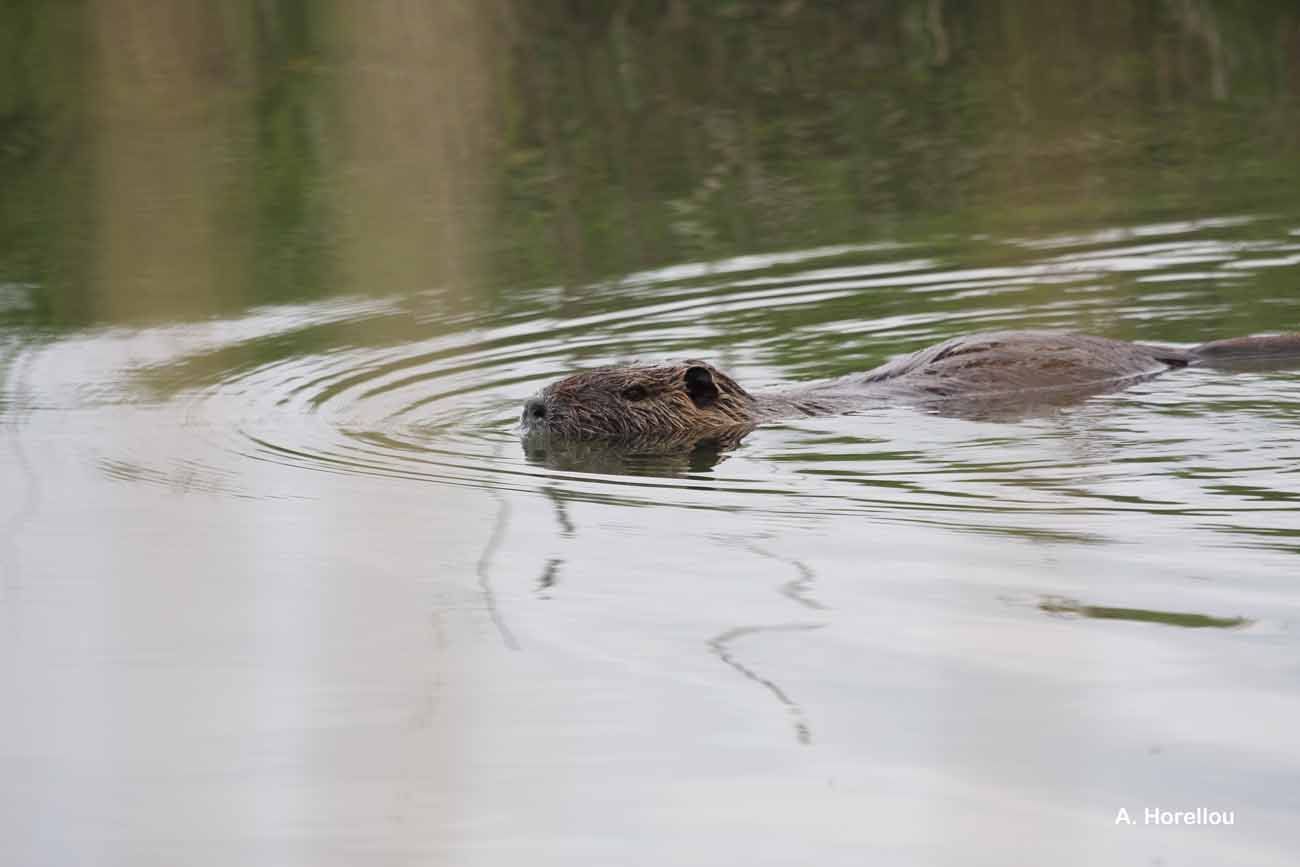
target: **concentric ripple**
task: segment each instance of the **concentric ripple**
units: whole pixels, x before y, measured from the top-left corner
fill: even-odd
[[[870,513],[883,520],[944,524],[991,533],[1054,533],[1041,516],[1147,513],[1200,517],[1260,545],[1294,545],[1288,515],[1300,504],[1300,380],[1291,372],[1180,371],[1122,392],[1009,423],[933,417],[906,407],[886,407],[857,416],[805,420],[760,428],[731,454],[607,460],[588,454],[542,458],[525,452],[514,429],[521,400],[550,380],[580,368],[632,358],[709,357],[752,387],[845,374],[962,332],[996,328],[1063,328],[1133,339],[1181,343],[1300,326],[1300,295],[1294,288],[1300,245],[1293,224],[1273,218],[1235,216],[1038,239],[943,238],[937,241],[843,246],[678,266],[584,287],[523,289],[477,307],[439,292],[260,310],[234,321],[160,329],[151,334],[108,332],[85,336],[69,370],[81,373],[68,401],[134,403],[141,409],[183,406],[190,453],[161,457],[122,443],[101,457],[105,474],[141,482],[195,478],[195,489],[294,497],[294,475],[278,475],[270,490],[258,467],[513,491],[546,490],[567,500],[659,504],[786,515]],[[1091,531],[1083,519],[1072,533],[1085,542]]]

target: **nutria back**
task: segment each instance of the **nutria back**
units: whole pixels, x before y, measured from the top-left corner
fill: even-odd
[[[940,397],[968,397],[1036,390],[1073,389],[1100,384],[1118,384],[1155,375],[1173,367],[1184,366],[1191,360],[1185,351],[1108,339],[1089,335],[1043,331],[1008,331],[980,333],[955,338],[885,364],[857,378],[864,384],[889,383],[904,390]]]

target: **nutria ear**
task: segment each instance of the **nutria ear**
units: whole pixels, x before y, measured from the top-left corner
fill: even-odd
[[[684,379],[686,390],[692,401],[697,407],[702,408],[709,406],[717,399],[719,392],[711,373],[705,366],[691,366],[685,372]]]

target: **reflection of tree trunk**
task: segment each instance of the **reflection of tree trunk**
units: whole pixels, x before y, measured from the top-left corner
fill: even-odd
[[[526,126],[520,130],[527,148],[540,143],[542,172],[535,176],[548,205],[521,221],[525,226],[540,218],[546,221],[538,254],[549,260],[565,281],[580,282],[588,271],[585,241],[579,216],[580,175],[573,165],[573,156],[564,123],[568,115],[593,104],[583,91],[582,75],[569,75],[571,62],[583,63],[584,43],[570,32],[571,21],[564,16],[548,16],[533,5],[504,0],[510,32],[509,50],[515,65],[515,85],[518,89]],[[569,83],[577,78],[578,88],[570,93]],[[507,148],[520,144],[518,140],[506,143]]]
[[[756,217],[764,201],[763,177],[759,141],[759,111],[756,94],[751,86],[743,86],[737,97],[740,109],[736,124],[736,167],[740,175],[736,193],[735,223],[737,230],[736,238],[742,249],[752,249],[763,240],[762,222]],[[760,36],[750,24],[746,40],[748,48],[743,59],[746,83],[754,81],[760,73],[759,64],[762,60],[757,54]]]
[[[764,202],[763,173],[759,152],[757,111],[750,100],[746,104],[738,127],[739,149],[738,156],[742,182],[738,189],[737,200],[736,221],[739,231],[737,239],[743,249],[749,249],[762,242],[766,233],[761,231],[762,222],[751,218],[761,209]]]
[[[633,35],[628,23],[629,6],[622,4],[613,19],[609,40],[613,66],[617,77],[617,87],[611,113],[614,117],[614,151],[611,155],[613,165],[618,167],[623,215],[623,227],[626,261],[639,267],[646,262],[646,239],[642,214],[645,209],[642,181],[644,166],[635,129],[639,124],[639,83],[636,70]]]
[[[677,30],[684,30],[691,26],[691,19],[689,7],[689,0],[670,0],[670,4],[667,19],[670,27]]]
[[[2,280],[37,283],[49,288],[40,304],[48,306],[53,321],[82,322],[91,311],[85,296],[94,282],[88,273],[89,225],[98,202],[92,200],[93,157],[80,143],[94,141],[90,112],[95,94],[92,84],[96,59],[85,51],[97,16],[86,6],[59,7],[56,13],[48,3],[0,4],[0,235]],[[33,27],[40,14],[57,16],[60,27]],[[57,65],[49,63],[48,58],[59,58]]]
[[[1207,52],[1210,66],[1210,88],[1212,97],[1217,100],[1226,100],[1229,94],[1227,60],[1218,19],[1212,7],[1203,0],[1179,0],[1174,4],[1175,16],[1187,32],[1197,37],[1203,42]]]
[[[552,62],[545,62],[536,82],[528,81],[527,85],[536,88],[535,104],[540,107],[539,123],[547,166],[547,180],[557,218],[556,228],[561,265],[573,281],[581,281],[587,272],[581,228],[577,218],[576,197],[576,180],[570,168],[570,159],[555,110],[559,88],[555,81]]]
[[[339,29],[349,63],[341,67],[346,128],[351,134],[343,200],[348,205],[346,250],[354,284],[370,289],[393,290],[442,284],[463,288],[477,271],[473,245],[480,234],[485,173],[491,139],[491,31],[479,6],[472,2],[426,3],[415,0],[393,0],[378,14],[368,6],[339,8]]]
[[[950,58],[950,45],[943,17],[943,0],[929,0],[926,11],[926,24],[932,40],[934,53],[933,62],[934,66],[943,66],[947,64]]]
[[[1285,113],[1292,113],[1300,102],[1300,18],[1293,18],[1278,30],[1283,47],[1283,56],[1287,59],[1285,97],[1280,108]],[[1288,151],[1293,152],[1300,148],[1300,124],[1290,123],[1285,125],[1289,136]]]
[[[236,88],[228,73],[236,64],[232,46],[245,40],[227,40],[227,24],[217,6],[195,0],[179,3],[145,2],[95,5],[96,73],[90,78],[96,90],[96,188],[99,214],[95,221],[98,288],[91,299],[97,315],[113,318],[167,315],[200,316],[215,311],[224,273],[247,250],[218,248],[219,217],[228,195],[228,151],[238,139],[220,124],[217,111]]]

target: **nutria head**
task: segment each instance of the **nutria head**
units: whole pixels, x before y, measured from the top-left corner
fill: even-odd
[[[732,379],[703,361],[690,360],[660,365],[610,366],[576,374],[551,384],[525,403],[521,420],[525,433],[553,438],[645,443],[693,443],[710,438],[722,440],[740,436],[754,426],[755,399]]]

